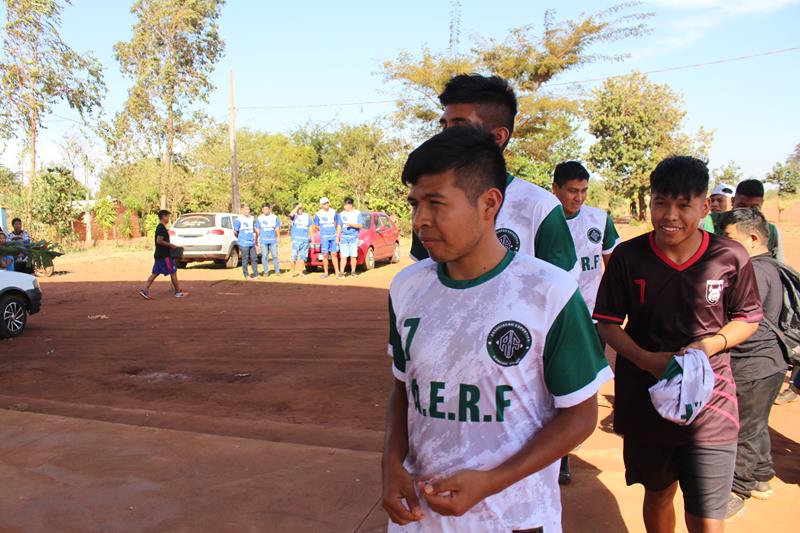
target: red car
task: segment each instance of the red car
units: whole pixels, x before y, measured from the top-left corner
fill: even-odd
[[[400,249],[399,244],[400,234],[398,229],[389,216],[382,212],[362,212],[364,219],[364,224],[359,232],[357,265],[367,270],[374,269],[376,261],[386,260],[392,263],[397,263],[400,259]],[[306,267],[319,267],[323,266],[320,244],[319,231],[314,231],[309,247],[309,256],[306,261]],[[339,253],[334,254],[338,261]]]

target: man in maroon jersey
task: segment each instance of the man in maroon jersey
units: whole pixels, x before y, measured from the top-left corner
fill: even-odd
[[[686,522],[690,533],[723,532],[734,468],[739,423],[737,399],[728,350],[753,335],[763,315],[752,265],[744,248],[736,242],[699,230],[698,223],[708,212],[707,190],[709,177],[705,162],[684,156],[664,159],[651,174],[651,220],[655,231],[620,244],[613,253],[600,286],[594,316],[603,339],[618,352],[615,388],[615,431],[623,435],[627,484],[642,483],[645,488],[643,515],[648,533],[674,533],[675,519],[673,500],[679,482],[683,492]],[[672,356],[688,347],[702,349],[708,356],[716,378],[712,398],[692,424],[683,427],[661,418],[652,404],[647,389],[658,381]],[[624,330],[621,326],[627,316],[628,322]]]

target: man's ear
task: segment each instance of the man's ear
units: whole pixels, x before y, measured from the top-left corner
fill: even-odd
[[[483,219],[494,223],[497,214],[502,206],[503,200],[503,195],[499,189],[495,188],[491,188],[483,193],[479,199],[479,207],[481,211],[481,215]]]
[[[491,132],[494,138],[496,144],[501,147],[505,147],[510,139],[511,134],[508,128],[504,127],[497,127],[493,128]]]
[[[710,210],[710,198],[706,197],[704,201],[703,208],[703,218],[709,214]]]

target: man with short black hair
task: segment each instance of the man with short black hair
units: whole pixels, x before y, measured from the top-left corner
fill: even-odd
[[[568,271],[572,271],[576,264],[575,250],[561,205],[551,193],[536,185],[508,174],[507,179],[508,183],[503,206],[497,218],[496,234],[501,243],[507,248],[537,257]],[[496,143],[503,149],[507,146],[514,129],[514,122],[517,111],[517,102],[513,89],[507,81],[497,76],[485,76],[478,74],[462,74],[454,77],[447,83],[439,98],[444,110],[439,122],[443,129],[455,126],[466,126],[475,128],[492,135]],[[411,258],[420,260],[430,256],[417,234],[412,234]]]
[[[731,350],[731,365],[736,385],[740,424],[735,471],[727,518],[731,518],[743,511],[745,500],[751,497],[764,500],[772,496],[772,489],[769,482],[775,475],[772,459],[768,423],[771,407],[780,390],[787,367],[778,338],[767,322],[779,323],[783,302],[783,286],[778,268],[766,245],[769,233],[766,219],[757,208],[739,208],[722,215],[719,223],[725,235],[744,246],[751,258],[765,317],[759,324],[758,329],[749,339]]]
[[[620,239],[610,215],[601,209],[585,205],[590,183],[590,174],[581,163],[573,160],[556,164],[553,175],[552,192],[562,204],[575,247],[578,263],[576,267],[578,285],[590,313],[593,312],[597,293],[603,273],[603,268]],[[563,485],[571,483],[571,474],[569,464],[569,457],[565,456],[562,461],[558,482]]]
[[[733,208],[757,208],[761,210],[763,206],[765,193],[763,184],[760,180],[754,179],[742,180],[737,186],[733,199]],[[769,251],[779,262],[784,262],[782,237],[777,227],[771,223],[768,222],[769,234],[767,245]]]
[[[20,218],[12,218],[12,232],[8,236],[10,242],[13,243],[23,245],[28,245],[32,242],[29,234],[22,226],[22,222]],[[14,266],[15,271],[29,274],[33,274],[34,269],[32,264],[29,264],[29,258],[25,253],[21,252],[15,257]]]
[[[152,300],[149,290],[156,278],[160,275],[169,276],[171,280],[174,291],[175,298],[181,298],[189,295],[189,293],[181,290],[178,279],[176,265],[171,256],[172,250],[181,248],[170,242],[169,232],[166,226],[169,222],[170,212],[166,210],[159,210],[158,215],[159,223],[156,228],[155,233],[155,240],[154,263],[151,274],[147,280],[145,287],[137,292],[146,300]]]
[[[679,484],[682,489],[686,523],[690,533],[716,533],[724,530],[735,463],[738,432],[738,413],[729,350],[749,338],[757,329],[763,314],[753,269],[747,252],[737,243],[698,228],[708,209],[708,168],[702,160],[687,156],[672,156],[660,162],[650,175],[650,210],[653,232],[622,242],[613,253],[603,277],[593,315],[603,338],[616,352],[614,430],[623,436],[623,453],[627,483],[644,485],[643,519],[648,532],[674,532],[676,519],[673,500]],[[713,394],[692,423],[683,426],[662,417],[653,405],[649,389],[663,378],[669,365],[678,365],[674,357],[690,348],[704,351],[714,374]]]
[[[561,505],[557,480],[559,459],[594,432],[597,418],[596,391],[611,375],[585,305],[572,275],[539,259],[507,249],[496,239],[495,226],[507,180],[502,152],[492,137],[470,127],[450,128],[422,144],[409,156],[401,177],[408,186],[414,230],[431,256],[402,270],[391,284],[389,302],[389,353],[393,359],[394,386],[390,396],[383,461],[383,505],[390,517],[389,532],[452,531],[561,531]]]

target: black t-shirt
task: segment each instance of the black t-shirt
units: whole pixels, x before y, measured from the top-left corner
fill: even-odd
[[[154,259],[162,259],[170,257],[170,247],[166,246],[162,246],[158,244],[158,236],[163,237],[166,242],[170,242],[170,238],[169,233],[165,225],[161,223],[159,223],[156,229],[155,234],[155,246]]]
[[[758,330],[746,341],[731,350],[732,364],[734,376],[737,382],[752,381],[765,378],[786,371],[786,365],[781,348],[776,335],[763,319],[759,324]],[[771,253],[753,257],[751,261],[755,274],[765,316],[774,322],[778,324],[783,304],[783,286],[778,269],[771,260]]]
[[[752,265],[744,248],[732,240],[704,232],[700,248],[689,260],[680,265],[674,263],[656,246],[653,232],[620,244],[613,253],[601,283],[593,316],[598,321],[622,324],[627,316],[628,322],[624,329],[638,345],[648,351],[676,352],[686,345],[716,333],[731,319],[757,323],[763,315]],[[621,354],[617,357],[615,388],[615,432],[671,444],[727,444],[736,442],[738,434],[738,406],[730,363],[730,354],[726,352],[709,357],[715,376],[714,392],[710,401],[691,425],[681,426],[663,419],[652,406],[648,389],[657,382],[656,378],[638,367]]]

